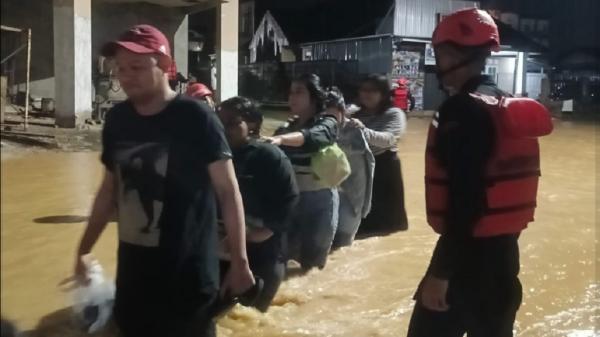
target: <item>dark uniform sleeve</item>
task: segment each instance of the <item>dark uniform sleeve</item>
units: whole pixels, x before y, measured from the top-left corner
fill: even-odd
[[[300,148],[306,152],[316,152],[320,149],[326,146],[331,145],[336,141],[338,129],[338,123],[335,117],[327,115],[317,119],[317,122],[312,127],[303,129],[300,131],[303,135],[305,140],[304,145]]]
[[[465,93],[454,97],[444,104],[440,110],[440,128],[438,129],[436,150],[438,157],[448,173],[449,210],[446,221],[446,232],[441,235],[434,251],[429,271],[433,276],[444,279],[449,279],[464,260],[465,249],[472,236],[473,227],[482,215],[487,204],[486,195],[485,170],[493,148],[495,136],[495,130],[489,112]]]
[[[263,219],[266,227],[275,232],[283,233],[287,231],[291,214],[298,200],[299,192],[296,182],[293,168],[288,158],[277,148],[273,146],[272,148],[265,146],[262,149],[260,158],[257,158],[260,166],[256,171],[259,184],[262,188],[262,204],[267,206],[264,209]]]

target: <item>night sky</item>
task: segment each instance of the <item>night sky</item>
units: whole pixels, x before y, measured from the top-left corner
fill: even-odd
[[[600,0],[479,0],[484,8],[496,8],[505,11],[512,11],[519,14],[524,17],[541,18],[545,18],[550,20],[550,34],[551,52],[561,54],[574,49],[583,48],[600,48]]]
[[[524,17],[541,18],[546,18],[550,20],[550,30],[551,54],[561,54],[579,48],[600,48],[600,0],[479,0],[483,8],[493,8],[515,12]],[[385,15],[385,11],[394,0],[303,0],[299,1],[279,0],[257,0],[261,7],[268,8],[287,17],[286,12],[294,11],[298,14],[310,13],[308,17],[320,25],[325,21],[334,21],[326,25],[328,29],[319,29],[324,36],[318,40],[328,39],[328,35],[341,35],[335,30],[347,30],[351,36],[352,29],[365,24],[374,17]],[[306,20],[308,16],[302,15],[290,15],[290,20]],[[318,8],[324,9],[325,14],[315,16],[311,11],[311,7],[316,13]],[[306,34],[313,35],[309,28]]]

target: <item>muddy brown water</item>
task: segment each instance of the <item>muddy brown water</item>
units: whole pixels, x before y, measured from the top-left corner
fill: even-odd
[[[413,303],[412,295],[427,265],[436,237],[426,224],[424,215],[423,154],[427,123],[426,119],[410,119],[408,131],[401,143],[400,150],[407,193],[407,207],[411,227],[409,231],[385,237],[367,239],[332,254],[326,269],[288,280],[281,288],[270,311],[266,315],[240,306],[219,322],[219,336],[243,337],[316,336],[396,337],[405,335]],[[57,284],[71,273],[77,242],[83,230],[87,214],[102,173],[97,153],[38,152],[2,159],[1,194],[1,312],[33,336],[63,337],[82,336],[70,323],[69,295],[61,291]],[[521,236],[522,268],[521,277],[524,287],[524,299],[515,328],[517,336],[546,337],[595,337],[594,330],[599,321],[600,293],[596,271],[596,182],[598,170],[596,156],[600,142],[592,125],[556,121],[555,134],[542,139],[542,176],[536,221]],[[115,275],[116,227],[114,223],[109,226],[93,251],[111,275]],[[103,336],[114,336],[114,332],[105,332]]]

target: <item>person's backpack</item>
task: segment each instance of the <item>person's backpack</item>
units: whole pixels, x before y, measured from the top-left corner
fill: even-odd
[[[331,188],[339,186],[351,173],[351,168],[344,152],[336,143],[325,147],[321,149],[311,157],[311,170],[321,185],[326,188]]]

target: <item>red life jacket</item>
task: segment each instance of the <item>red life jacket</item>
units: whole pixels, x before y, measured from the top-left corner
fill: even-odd
[[[399,108],[403,110],[403,111],[407,111],[408,107],[408,88],[405,86],[401,86],[394,90],[394,99],[393,97],[394,106]]]
[[[528,223],[534,220],[538,182],[540,171],[539,147],[537,138],[551,133],[553,127],[550,115],[546,108],[536,101],[528,98],[516,98],[504,97],[500,99],[479,94],[470,95],[484,105],[491,115],[496,131],[495,148],[486,168],[486,183],[487,207],[479,221],[474,225],[473,237],[486,237],[518,233],[527,227]],[[448,188],[447,174],[436,158],[433,150],[436,139],[437,121],[435,118],[429,129],[426,157],[426,203],[428,224],[439,234],[444,233],[446,216],[448,209]]]

